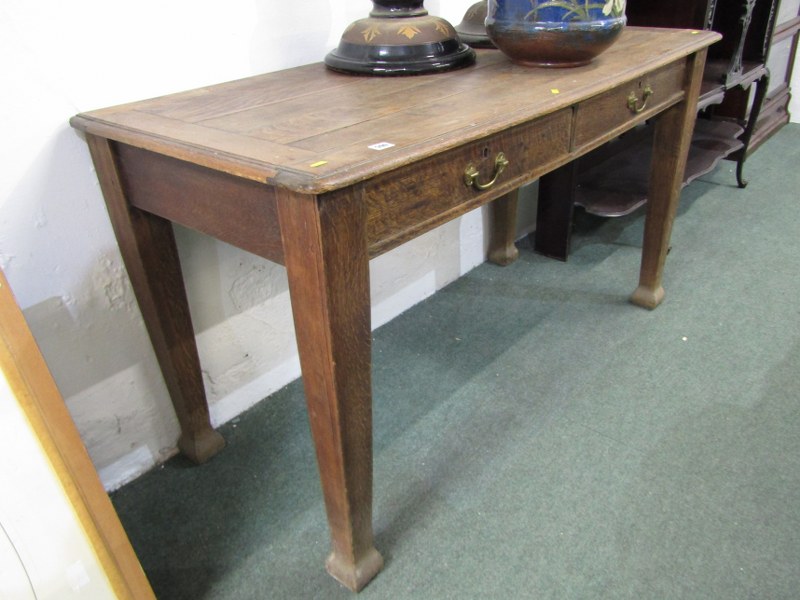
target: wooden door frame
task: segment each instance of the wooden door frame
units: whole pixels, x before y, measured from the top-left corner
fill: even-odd
[[[81,439],[77,429],[1,269],[0,271],[0,366],[17,401],[49,461],[108,580],[115,595],[121,600],[156,600],[152,589]]]

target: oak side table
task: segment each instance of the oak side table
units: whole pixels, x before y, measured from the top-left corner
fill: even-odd
[[[628,28],[612,48],[587,66],[570,69],[532,69],[515,65],[495,50],[479,51],[477,65],[449,73],[403,78],[369,78],[336,73],[314,64],[75,116],[71,125],[85,133],[118,243],[181,426],[180,451],[196,462],[205,461],[225,444],[210,422],[193,330],[172,229],[174,221],[286,266],[308,409],[332,541],[327,570],[350,590],[360,590],[384,564],[372,541],[371,333],[368,260],[476,207],[495,201],[491,260],[506,264],[516,257],[513,236],[515,190],[647,120],[657,121],[639,284],[631,299],[634,304],[653,309],[663,300],[662,274],[680,189],[707,47],[721,37],[713,32]]]

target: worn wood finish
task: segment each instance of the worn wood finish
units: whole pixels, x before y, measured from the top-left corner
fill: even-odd
[[[128,203],[111,145],[107,140],[89,134],[87,139],[119,247],[182,430],[178,443],[180,450],[194,462],[203,463],[223,447],[224,440],[211,426],[191,319],[171,223],[161,218],[133,207]]]
[[[296,194],[280,188],[278,192],[278,208],[283,236],[291,297],[310,423],[315,444],[333,548],[327,563],[328,571],[351,590],[359,590],[382,568],[383,560],[373,545],[372,528],[371,344],[368,259],[366,241],[366,208],[361,193],[334,194],[323,197]]]
[[[170,221],[189,226],[286,265],[312,433],[315,443],[333,550],[327,564],[332,575],[354,591],[362,587],[381,569],[382,558],[374,546],[371,521],[372,497],[369,259],[477,206],[494,201],[493,261],[508,262],[514,258],[513,235],[517,187],[568,163],[616,135],[667,109],[671,126],[685,117],[685,108],[699,83],[673,88],[640,113],[602,120],[644,82],[664,74],[688,81],[704,57],[691,58],[718,38],[714,33],[627,29],[613,47],[588,66],[571,69],[531,69],[512,64],[498,52],[480,51],[476,66],[448,73],[408,78],[352,77],[314,65],[75,116],[72,125],[86,131],[120,247],[187,439],[220,440],[208,425],[199,367]],[[685,127],[661,126],[660,139],[671,158],[654,166],[653,184],[666,186],[657,205],[669,209],[676,200],[672,169],[679,167],[687,133]],[[663,261],[651,264],[670,228],[671,211],[659,210],[648,221],[646,284],[660,280]],[[464,173],[471,164],[477,171],[477,187]],[[509,160],[502,172],[495,171],[500,152]],[[584,117],[593,113],[599,126]],[[183,443],[184,451],[199,453]]]
[[[652,310],[661,303],[665,293],[662,284],[663,269],[668,249],[672,226],[678,205],[691,136],[696,116],[696,104],[701,82],[706,50],[702,50],[690,59],[691,65],[686,82],[686,100],[664,112],[658,119],[655,130],[644,239],[639,285],[630,299],[633,303]]]
[[[657,33],[647,29],[627,28],[616,44],[589,66],[572,69],[532,69],[512,64],[499,53],[489,50],[480,51],[476,65],[459,71],[411,78],[364,78],[329,72],[320,64],[260,76],[250,79],[74,116],[73,125],[90,133],[243,177],[307,193],[320,193],[344,187],[484,138],[567,108],[665,67],[712,41],[705,32],[695,35],[678,30]],[[395,146],[377,151],[369,146],[385,141]],[[284,81],[305,82],[292,86]],[[329,104],[339,110],[324,110]]]

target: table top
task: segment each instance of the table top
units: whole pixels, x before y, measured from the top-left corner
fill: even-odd
[[[497,50],[479,50],[476,65],[451,72],[409,77],[362,77],[334,72],[318,63],[77,115],[71,122],[74,127],[99,136],[239,176],[305,193],[321,193],[355,184],[370,177],[566,108],[695,52],[720,39],[716,32],[626,27],[616,44],[585,67],[553,69],[531,68],[513,64]]]

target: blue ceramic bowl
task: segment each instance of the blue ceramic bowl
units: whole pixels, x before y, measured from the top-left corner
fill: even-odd
[[[561,67],[579,66],[586,64],[613,44],[621,32],[626,22],[624,11],[619,10],[620,1],[612,2],[577,0],[488,0],[486,31],[488,36],[496,46],[514,62],[528,66]],[[610,8],[616,5],[607,16],[603,11],[607,4]]]

